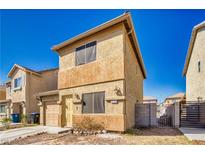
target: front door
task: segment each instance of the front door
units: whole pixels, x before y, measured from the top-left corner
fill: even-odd
[[[63,120],[64,118],[63,122],[63,125],[66,127],[72,127],[72,122],[73,108],[73,102],[72,95],[67,95],[69,96],[64,96],[63,103],[64,104],[63,107]]]

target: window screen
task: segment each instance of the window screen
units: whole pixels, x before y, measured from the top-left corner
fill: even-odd
[[[86,44],[86,63],[93,61],[96,59],[96,42],[93,42]]]
[[[83,94],[83,113],[93,113],[93,94],[91,93],[89,94]]]
[[[100,93],[95,93],[94,96],[94,113],[104,113],[105,112],[105,108],[104,106],[105,104],[104,105],[105,100],[104,99],[105,95],[104,97],[104,92],[98,92]]]
[[[76,48],[76,65],[80,65],[88,63],[92,61],[96,60],[96,41],[89,43],[80,47]]]
[[[105,93],[103,92],[99,92],[95,93],[83,94],[83,113],[105,113]]]

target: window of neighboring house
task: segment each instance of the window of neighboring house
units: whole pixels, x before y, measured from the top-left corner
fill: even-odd
[[[83,113],[105,113],[105,92],[97,92],[95,93],[91,93],[83,94],[83,98],[82,96],[83,102]]]
[[[6,105],[0,105],[0,113],[6,113]]]
[[[201,70],[201,63],[202,62],[198,61],[198,70],[199,74]]]
[[[22,78],[20,77],[15,79],[14,80],[14,88],[18,88],[22,86]]]
[[[75,56],[76,62],[76,66],[79,65],[85,64],[93,61],[96,60],[96,41],[93,42],[89,43],[88,43],[84,45],[77,48],[76,49]]]

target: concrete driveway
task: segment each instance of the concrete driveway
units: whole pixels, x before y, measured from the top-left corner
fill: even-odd
[[[188,128],[182,127],[178,129],[188,138],[188,139],[192,141],[193,140],[205,141],[205,128]]]
[[[19,138],[25,138],[25,137],[34,135],[42,133],[57,134],[65,132],[70,130],[72,128],[63,128],[57,127],[41,126],[33,126],[31,127],[27,127],[12,129],[4,131],[0,131],[0,144],[4,144],[3,143],[12,141]]]

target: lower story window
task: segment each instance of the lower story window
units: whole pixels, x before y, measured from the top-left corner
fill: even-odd
[[[82,96],[83,102],[83,113],[105,113],[105,92],[97,92],[95,93],[91,93],[83,94],[83,98]]]
[[[6,106],[4,105],[0,105],[0,113],[5,113],[6,111]]]

